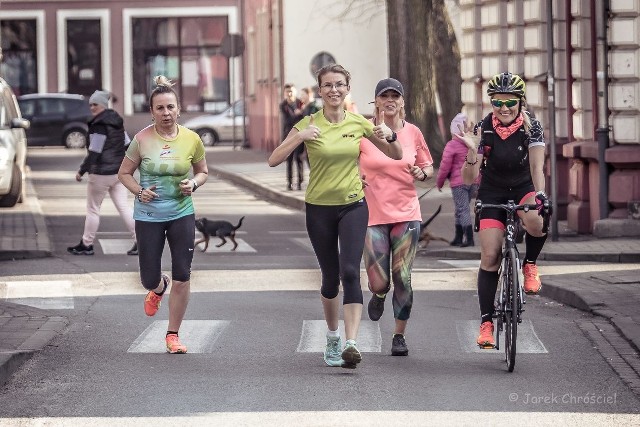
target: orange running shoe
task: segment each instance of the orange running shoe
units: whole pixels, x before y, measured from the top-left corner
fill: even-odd
[[[173,354],[183,354],[187,353],[187,348],[185,345],[181,344],[179,338],[177,334],[170,334],[166,336],[166,344],[167,352]]]
[[[480,334],[477,340],[477,344],[478,344],[480,348],[486,349],[490,349],[495,347],[495,342],[493,334],[494,330],[494,324],[490,321],[486,321],[481,324],[480,329]]]
[[[526,294],[536,294],[540,291],[542,284],[540,278],[538,274],[537,265],[528,263],[523,265],[524,285],[524,290]]]
[[[167,289],[170,281],[169,277],[165,274],[162,274],[162,279],[164,283],[164,288],[163,295],[158,295],[153,291],[149,291],[145,298],[144,305],[144,309],[147,316],[154,316],[157,312],[161,304],[164,293]]]

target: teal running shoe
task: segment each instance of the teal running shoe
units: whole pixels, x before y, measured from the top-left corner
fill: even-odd
[[[362,362],[362,358],[361,354],[357,348],[355,340],[347,340],[345,346],[344,350],[342,352],[341,357],[344,362],[342,365],[343,368],[351,369],[355,369],[358,363]]]
[[[342,366],[343,362],[341,355],[341,337],[333,337],[327,336],[327,342],[326,347],[324,353],[324,360],[327,365],[334,367],[338,367]]]

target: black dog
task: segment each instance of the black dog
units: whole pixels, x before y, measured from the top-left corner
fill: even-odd
[[[235,251],[238,245],[235,239],[236,230],[240,228],[245,217],[243,215],[240,219],[237,225],[233,226],[230,222],[222,220],[218,221],[211,221],[206,218],[202,218],[195,221],[195,228],[203,234],[202,239],[195,241],[194,247],[203,242],[205,243],[202,253],[206,251],[208,247],[210,236],[218,236],[222,241],[215,247],[220,247],[227,242],[226,237],[230,239],[234,245],[232,251]]]

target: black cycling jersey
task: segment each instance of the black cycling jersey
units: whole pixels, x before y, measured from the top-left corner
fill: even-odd
[[[505,140],[501,139],[495,131],[492,122],[492,112],[483,119],[481,126],[481,139],[478,152],[484,157],[481,167],[482,180],[479,188],[488,187],[500,189],[509,189],[519,187],[532,182],[529,161],[529,146],[544,146],[543,134],[541,124],[537,119],[530,117],[531,127],[528,134],[522,126]]]

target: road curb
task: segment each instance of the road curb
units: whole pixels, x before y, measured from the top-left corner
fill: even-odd
[[[42,326],[23,343],[19,346],[18,350],[27,351],[38,351],[42,349],[65,328],[68,324],[67,318],[60,316],[53,316],[48,319],[46,323]]]
[[[615,263],[629,263],[640,262],[640,253],[636,253],[632,252],[628,253],[596,253],[574,252],[557,253],[553,252],[546,252],[543,251],[538,258],[542,260],[556,261],[579,262]]]
[[[51,254],[51,243],[46,223],[41,205],[36,191],[30,177],[31,171],[30,168],[26,178],[27,188],[27,197],[25,201],[28,205],[33,215],[34,222],[36,227],[36,239],[37,247],[41,250],[35,252],[41,252]]]
[[[430,250],[427,248],[423,249],[419,249],[418,252],[421,256],[435,257],[442,258],[458,259],[463,260],[480,260],[480,252],[472,249],[468,250],[457,250],[449,248],[441,249],[434,249]]]
[[[35,259],[51,257],[54,256],[50,250],[2,250],[0,253],[0,261],[22,260],[25,259]]]
[[[0,351],[0,386],[3,386],[20,367],[20,366],[31,358],[35,352],[33,351]]]
[[[560,303],[579,309],[579,310],[592,313],[590,305],[577,293],[571,290],[546,282],[543,276],[542,281],[542,287],[539,294]]]
[[[27,172],[25,180],[25,194],[23,202],[31,215],[35,229],[35,234],[31,236],[31,240],[26,244],[27,248],[5,248],[0,251],[0,261],[46,258],[53,256],[48,230],[41,205],[40,204],[37,193],[30,178],[31,170],[27,166]]]
[[[594,253],[572,252],[559,253],[557,252],[549,252],[545,253],[544,248],[538,259],[549,261],[584,262],[611,263],[629,263],[640,262],[640,253]],[[419,250],[420,255],[424,256],[459,259],[466,260],[480,260],[480,254],[479,249],[466,250],[462,249],[444,248],[446,249],[432,249],[434,250],[425,249]]]
[[[635,321],[627,316],[622,315],[605,305],[595,297],[591,299],[588,294],[581,295],[574,291],[561,286],[562,285],[556,285],[551,282],[547,282],[542,278],[543,285],[539,294],[555,301],[608,320],[617,330],[622,336],[634,346],[636,350],[640,351],[640,329]]]
[[[6,383],[17,370],[37,352],[43,349],[67,327],[69,322],[67,318],[62,316],[51,316],[48,311],[24,305],[12,303],[5,301],[0,301],[0,314],[5,325],[15,319],[20,326],[15,326],[3,331],[3,336],[9,340],[3,342],[6,348],[0,349],[0,386]],[[29,334],[24,341],[14,343],[10,333],[15,330],[21,333]]]
[[[292,209],[295,209],[303,211],[305,210],[305,201],[292,196],[289,196],[278,191],[266,188],[257,181],[239,174],[212,167],[211,172],[221,178],[243,187],[262,197],[267,200],[283,205]]]

